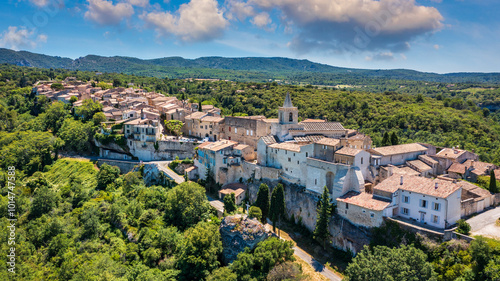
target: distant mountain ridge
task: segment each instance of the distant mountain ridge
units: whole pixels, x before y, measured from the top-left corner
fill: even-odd
[[[421,72],[405,69],[379,70],[359,69],[338,67],[312,62],[308,60],[302,60],[279,57],[246,57],[236,58],[214,57],[202,57],[195,59],[187,59],[180,57],[169,57],[153,59],[143,59],[119,56],[108,57],[93,55],[89,55],[75,59],[66,58],[0,48],[0,63],[43,68],[61,68],[73,70],[111,72],[160,77],[181,78],[191,77],[200,78],[214,78],[237,77],[241,77],[241,81],[267,81],[267,79],[303,79],[304,75],[315,73],[328,76],[332,80],[346,78],[377,78],[401,80],[412,80],[453,83],[460,82],[500,83],[500,73],[457,73],[441,74]]]

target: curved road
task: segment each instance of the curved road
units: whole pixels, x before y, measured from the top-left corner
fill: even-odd
[[[295,247],[293,247],[294,250],[296,255],[303,260],[312,266],[312,267],[315,271],[320,273],[324,276],[330,280],[336,281],[340,281],[343,279],[337,275],[332,271],[316,260],[310,256],[305,252],[299,248]]]

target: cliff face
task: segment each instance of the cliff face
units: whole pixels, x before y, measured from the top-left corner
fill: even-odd
[[[235,260],[238,254],[243,251],[247,247],[253,250],[258,243],[268,238],[272,234],[258,220],[249,218],[245,215],[235,215],[231,216],[228,216],[223,219],[219,230],[221,235],[223,250],[222,256],[224,264],[228,264]]]

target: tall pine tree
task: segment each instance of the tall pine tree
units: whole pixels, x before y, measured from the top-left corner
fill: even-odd
[[[314,232],[313,233],[315,239],[323,241],[323,247],[326,248],[326,241],[330,236],[328,228],[330,219],[331,211],[330,198],[328,189],[325,185],[317,211],[317,220]]]
[[[285,210],[285,205],[284,188],[282,184],[278,184],[273,190],[272,192],[271,199],[271,204],[269,212],[273,223],[273,231],[276,232],[276,222],[280,223],[281,219],[284,214]],[[280,233],[278,233],[279,237]]]
[[[392,132],[390,136],[390,141],[392,145],[398,145],[399,143],[398,137],[397,136],[395,132]]]
[[[388,132],[385,132],[383,136],[383,140],[382,141],[381,146],[387,146],[391,145],[390,137],[389,136]]]
[[[262,216],[261,221],[265,223],[267,218],[269,214],[269,201],[270,203],[269,196],[269,187],[265,184],[264,183],[260,185],[257,195],[257,198],[254,204],[254,206],[258,207],[260,208],[262,212]]]
[[[491,170],[490,175],[489,191],[493,193],[498,193],[498,187],[497,187],[495,175],[494,170]]]

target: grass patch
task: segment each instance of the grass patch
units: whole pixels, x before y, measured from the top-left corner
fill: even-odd
[[[310,265],[300,258],[298,256],[294,255],[296,261],[294,261],[300,265],[301,265],[303,274],[306,276],[305,280],[318,281],[328,281],[329,279],[324,276],[320,273],[315,271],[312,267],[311,265]]]
[[[61,187],[69,183],[70,177],[74,176],[81,179],[84,186],[88,188],[95,188],[97,184],[96,175],[97,175],[97,171],[94,166],[94,163],[86,159],[63,158],[58,160],[51,165],[46,167],[46,171],[44,174],[45,178],[53,185]]]

